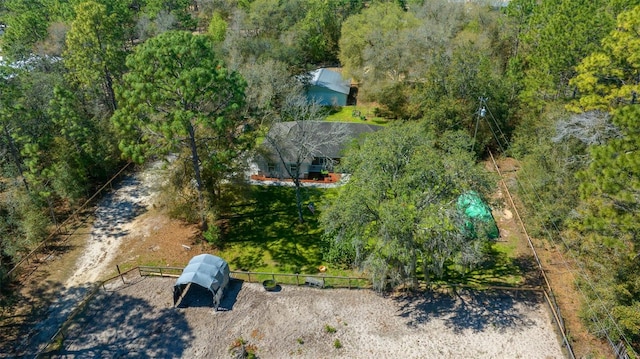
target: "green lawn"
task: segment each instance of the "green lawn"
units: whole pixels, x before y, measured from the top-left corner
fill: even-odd
[[[337,193],[336,189],[303,188],[305,223],[298,223],[295,202],[295,188],[286,186],[248,186],[244,191],[244,195],[242,200],[236,198],[223,217],[225,230],[223,244],[216,254],[228,262],[232,270],[240,270],[264,272],[314,274],[319,272],[318,267],[324,264],[328,269],[325,275],[334,276],[363,276],[358,272],[336,268],[323,261],[323,252],[326,248],[318,221],[318,216],[323,206]],[[517,237],[503,239],[493,244],[486,261],[473,270],[460,273],[452,266],[446,269],[444,279],[432,281],[435,285],[458,284],[479,287],[492,286],[518,286],[529,282],[527,276],[531,273],[525,269],[532,265],[529,258],[521,258],[516,250]],[[314,215],[305,207],[309,202],[313,202],[316,210]],[[290,282],[295,283],[295,278],[291,278]]]
[[[324,245],[318,222],[318,216],[326,200],[337,190],[333,189],[302,188],[305,207],[304,214],[305,222],[301,224],[297,219],[297,212],[295,202],[295,188],[286,186],[249,186],[244,200],[238,201],[227,210],[227,215],[223,216],[225,230],[222,248],[216,253],[229,263],[232,270],[238,270],[310,274],[318,273],[318,267],[324,265],[328,268],[327,275],[357,275],[351,271],[339,270],[322,261]],[[305,206],[312,201],[316,209],[314,214]]]
[[[477,287],[496,286],[511,286],[515,287],[527,284],[532,284],[528,277],[531,273],[532,259],[520,256],[516,251],[518,237],[512,237],[494,243],[491,248],[487,256],[486,260],[474,269],[466,272],[457,271],[452,267],[448,268],[443,279],[440,284],[459,284]]]
[[[341,122],[364,123],[379,125],[387,125],[390,121],[390,120],[375,116],[374,111],[375,107],[370,105],[359,105],[355,106],[343,106],[340,110],[329,115],[326,120],[329,121]]]

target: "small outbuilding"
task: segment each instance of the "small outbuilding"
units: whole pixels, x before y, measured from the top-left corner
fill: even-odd
[[[174,307],[178,304],[183,296],[188,291],[188,287],[192,284],[198,285],[209,291],[213,297],[213,307],[217,310],[224,295],[224,292],[229,282],[230,276],[230,270],[226,261],[219,257],[208,254],[202,254],[192,258],[189,262],[176,282],[173,293]]]
[[[321,68],[311,72],[307,92],[307,97],[311,100],[313,100],[322,105],[327,106],[346,106],[351,86],[351,81],[343,79],[340,73],[325,68]]]

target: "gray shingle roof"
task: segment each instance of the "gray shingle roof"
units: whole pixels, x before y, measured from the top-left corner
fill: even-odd
[[[304,130],[310,133],[321,134],[327,134],[345,132],[340,137],[341,141],[323,141],[316,146],[312,154],[315,157],[340,158],[344,149],[350,141],[357,138],[363,134],[378,131],[384,127],[368,124],[338,122],[316,121],[305,121],[304,126],[296,126],[296,122],[280,122],[273,125],[269,132],[271,137],[278,138],[288,137],[292,138],[298,136],[298,131]],[[292,153],[296,153],[293,149]]]

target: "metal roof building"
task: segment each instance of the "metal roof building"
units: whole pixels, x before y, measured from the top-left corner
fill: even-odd
[[[351,84],[351,80],[344,80],[340,73],[325,68],[321,68],[311,72],[310,75],[309,86],[307,90],[307,94],[308,98],[313,100],[322,105],[331,106],[346,106]]]
[[[189,285],[196,284],[208,290],[213,295],[213,303],[214,309],[217,309],[224,294],[224,292],[229,282],[229,276],[230,272],[228,264],[222,258],[208,254],[202,254],[192,258],[184,269],[174,286],[174,306],[177,305],[183,295],[186,294]]]

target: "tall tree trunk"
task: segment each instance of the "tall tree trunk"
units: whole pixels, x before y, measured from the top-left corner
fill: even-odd
[[[411,259],[410,268],[411,284],[412,290],[414,290],[418,289],[419,285],[417,275],[417,257],[415,245],[415,242],[412,238],[411,243]]]
[[[194,171],[195,176],[198,195],[199,207],[201,219],[201,223],[202,231],[205,232],[208,230],[208,226],[206,218],[205,209],[204,197],[203,190],[203,184],[200,171],[200,162],[196,144],[195,135],[195,130],[192,124],[189,122],[188,128],[189,138],[189,142],[191,151],[192,163]]]
[[[294,179],[296,194],[296,202],[298,214],[298,219],[299,223],[304,223],[303,213],[301,192],[300,190],[301,184],[300,180],[296,177]]]
[[[22,163],[19,154],[19,152],[13,141],[13,139],[10,134],[6,124],[3,127],[4,133],[7,139],[9,146],[10,151],[13,159],[24,184],[26,190],[29,192],[29,186],[27,181],[24,175],[24,171],[22,167]]]
[[[57,219],[55,215],[55,211],[54,208],[53,203],[50,196],[47,197],[47,201],[49,208],[50,214],[52,218],[53,222],[56,227],[58,227],[58,224]]]
[[[113,83],[113,79],[109,70],[108,70],[105,65],[104,71],[105,75],[107,95],[109,103],[113,112],[117,111],[117,102],[114,90]]]

